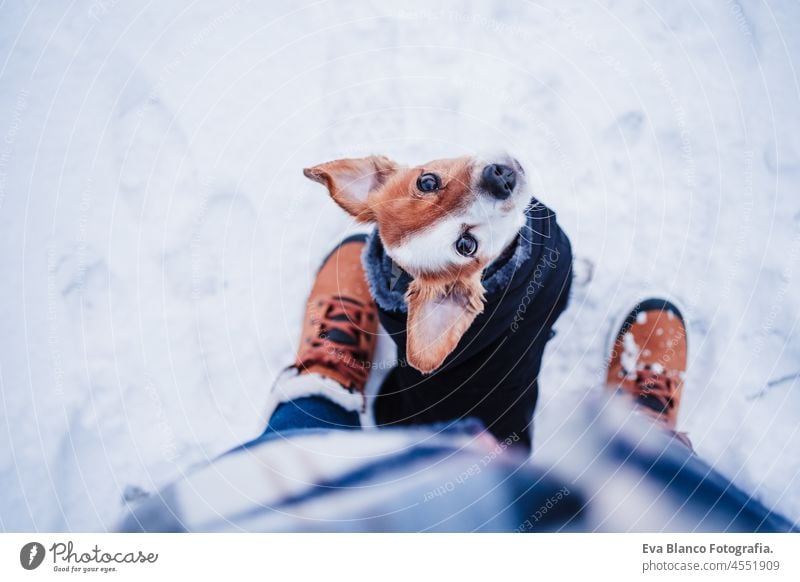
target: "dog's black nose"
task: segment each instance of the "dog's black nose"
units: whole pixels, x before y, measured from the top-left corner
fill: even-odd
[[[485,167],[482,173],[482,178],[481,183],[482,187],[494,197],[501,200],[508,198],[511,194],[516,184],[516,173],[511,167],[499,164],[490,164]]]

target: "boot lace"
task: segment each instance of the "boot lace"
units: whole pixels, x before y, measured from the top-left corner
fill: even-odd
[[[675,403],[673,397],[675,390],[675,384],[673,379],[662,373],[656,372],[649,368],[645,368],[637,371],[636,376],[636,383],[638,390],[637,398],[640,403],[650,409],[659,414],[663,414],[668,412],[675,407]]]
[[[349,388],[365,385],[368,374],[368,368],[370,364],[368,334],[364,332],[366,319],[375,317],[362,302],[348,297],[334,296],[317,301],[312,309],[311,322],[315,329],[297,364],[298,368],[307,368],[311,366],[318,365],[334,369],[352,381]]]

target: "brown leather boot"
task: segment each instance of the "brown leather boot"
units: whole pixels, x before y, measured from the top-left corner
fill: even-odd
[[[315,373],[334,381],[352,393],[363,394],[375,350],[377,327],[377,309],[371,296],[361,261],[361,255],[366,239],[366,235],[354,235],[344,240],[328,255],[319,271],[308,300],[298,352],[294,366],[300,375]]]
[[[639,412],[662,424],[686,445],[692,447],[685,433],[679,433],[675,431],[687,364],[687,340],[686,329],[682,315],[672,303],[663,299],[649,299],[640,303],[629,313],[616,336],[610,357],[607,374],[607,388],[625,393],[634,400]]]

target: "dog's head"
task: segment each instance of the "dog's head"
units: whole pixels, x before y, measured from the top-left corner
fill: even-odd
[[[377,223],[381,239],[388,255],[413,278],[406,296],[408,306],[407,359],[412,366],[425,373],[435,370],[453,350],[474,319],[484,308],[481,274],[515,239],[525,221],[525,210],[530,198],[523,169],[517,160],[506,154],[487,159],[472,157],[437,160],[415,167],[402,166],[383,156],[331,161],[303,170],[307,177],[325,185],[336,202],[360,222]]]

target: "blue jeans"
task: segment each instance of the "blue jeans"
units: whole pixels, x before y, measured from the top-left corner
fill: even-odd
[[[263,433],[254,439],[244,444],[237,449],[253,447],[277,437],[287,437],[300,432],[307,432],[313,430],[352,430],[361,428],[360,419],[358,413],[346,410],[338,405],[321,396],[309,396],[282,403],[274,411]]]

